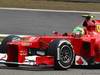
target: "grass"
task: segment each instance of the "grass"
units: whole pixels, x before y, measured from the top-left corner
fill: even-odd
[[[37,0],[0,0],[0,7],[12,7],[23,8],[27,8],[42,9],[49,9],[64,10],[76,10],[91,11],[100,11],[100,3],[80,3],[78,2],[79,3],[74,2],[76,3],[70,2],[65,2],[57,1],[53,1],[39,0],[35,1]]]

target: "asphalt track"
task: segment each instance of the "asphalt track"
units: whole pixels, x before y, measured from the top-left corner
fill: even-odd
[[[85,13],[81,14],[83,13],[80,14],[76,13],[69,13],[61,12],[63,13],[59,12],[61,13],[53,12],[43,12],[33,11],[35,12],[31,11],[23,11],[11,10],[13,11],[5,10],[0,10],[0,33],[7,33],[11,34],[9,33],[18,34],[30,34],[32,35],[37,34],[41,35],[39,34],[49,34],[54,30],[58,31],[62,33],[63,32],[71,32],[73,28],[77,25],[80,25],[83,19],[81,16],[82,15]],[[65,71],[56,71],[51,68],[47,69],[49,68],[45,68],[29,67],[12,68],[9,68],[3,65],[0,65],[0,75],[100,75],[100,67],[99,69],[97,68],[92,69],[82,68],[77,68],[77,66],[73,68],[71,68]]]
[[[72,28],[75,28],[73,27],[81,23],[82,19],[81,15],[83,14],[69,13],[65,13],[49,12],[42,12],[34,11],[36,12],[26,11],[19,11],[15,10],[15,11],[4,10],[0,10],[0,33],[7,33],[22,34],[46,34],[50,33],[49,34],[53,31],[55,30],[61,32],[68,32],[72,31]]]

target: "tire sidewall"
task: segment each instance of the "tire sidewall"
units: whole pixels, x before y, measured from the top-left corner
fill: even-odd
[[[73,64],[74,60],[74,51],[72,46],[70,42],[71,41],[69,41],[65,39],[56,39],[52,41],[49,45],[48,51],[48,55],[55,57],[54,58],[54,68],[57,70],[65,70],[69,68],[71,68],[69,67]],[[72,56],[71,59],[72,57],[70,64],[66,67],[62,65],[59,59],[60,59],[59,54],[60,54],[60,50],[63,44],[68,45],[66,46],[70,47],[70,50],[72,54]]]
[[[57,62],[60,67],[64,69],[66,69],[70,67],[73,63],[74,59],[73,60],[74,56],[73,52],[74,54],[71,43],[69,41],[65,40],[60,40],[58,44],[57,51]],[[64,45],[68,47],[70,49],[71,55],[71,61],[70,61],[68,66],[65,67],[65,66],[61,64],[60,58],[60,54],[62,46],[64,46]]]
[[[17,41],[19,38],[20,40],[22,39],[18,36],[14,35],[10,35],[5,38],[3,40],[1,44],[1,48],[2,52],[1,50],[2,53],[7,53],[7,49],[6,51],[7,47],[7,43],[15,40]]]

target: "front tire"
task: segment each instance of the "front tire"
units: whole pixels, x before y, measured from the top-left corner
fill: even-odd
[[[11,36],[7,36],[6,39],[5,37],[1,43],[0,52],[3,53],[7,53],[7,43],[15,40],[16,41],[18,41],[22,39],[18,36],[14,35],[9,35]]]
[[[69,42],[69,41],[62,39],[56,39],[58,40],[54,40],[51,44],[50,42],[50,46],[48,50],[49,55],[55,56],[54,57],[54,68],[57,70],[67,69],[70,68],[73,63],[74,59],[74,53],[72,47],[72,46]]]
[[[7,43],[9,42],[16,41],[20,41],[22,39],[18,36],[14,35],[11,35],[9,36],[3,39],[5,40],[2,41],[1,48],[1,53],[7,53]],[[18,67],[20,65],[11,63],[6,63],[5,65],[9,67]],[[15,51],[16,55],[18,55],[18,51],[16,49]],[[18,59],[16,57],[15,62],[18,62]]]

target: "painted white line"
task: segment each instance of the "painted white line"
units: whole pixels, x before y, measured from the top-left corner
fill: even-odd
[[[10,35],[16,35],[21,37],[30,36],[32,35],[23,35],[11,34],[0,34],[1,39],[2,38],[6,37]]]
[[[76,11],[72,10],[73,11],[69,10],[55,10],[43,9],[33,9],[21,8],[8,8],[0,7],[0,9],[5,10],[13,10],[26,11],[35,11],[48,12],[66,12],[79,13],[84,13],[91,14],[89,13],[94,14],[100,14],[100,12],[96,12],[88,11],[78,11],[74,10]]]

